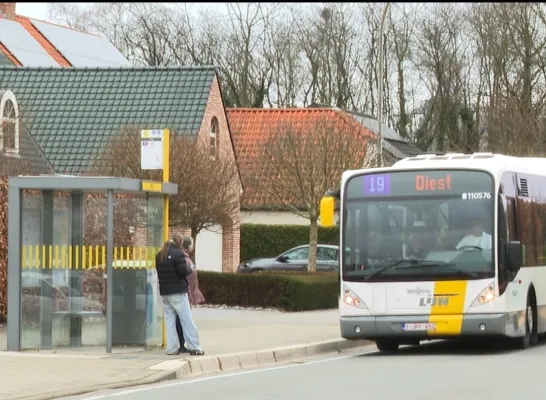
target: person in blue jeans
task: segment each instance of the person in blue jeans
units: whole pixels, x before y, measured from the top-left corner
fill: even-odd
[[[191,266],[187,263],[182,248],[183,236],[179,233],[174,233],[171,240],[165,242],[162,249],[156,254],[156,267],[159,284],[159,288],[163,303],[164,316],[167,333],[167,355],[178,355],[184,343],[180,343],[178,338],[176,326],[176,317],[179,317],[184,338],[187,347],[190,355],[205,355],[200,344],[197,328],[194,322],[188,296],[188,286],[186,278],[192,271]]]

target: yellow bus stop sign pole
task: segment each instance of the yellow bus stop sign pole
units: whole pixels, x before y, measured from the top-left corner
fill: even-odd
[[[169,155],[170,157],[170,131],[167,129],[163,129],[163,182],[169,182],[170,162]],[[163,242],[169,241],[169,196],[164,194],[163,203]],[[166,348],[166,329],[164,317],[163,313],[162,334],[162,346]]]

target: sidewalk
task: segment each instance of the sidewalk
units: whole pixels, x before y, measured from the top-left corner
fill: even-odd
[[[0,374],[2,381],[0,388],[0,400],[43,399],[54,398],[52,393],[71,389],[65,395],[111,387],[121,387],[155,382],[161,380],[186,376],[197,371],[205,373],[226,370],[222,365],[223,360],[233,359],[235,353],[244,353],[246,362],[239,356],[236,368],[251,367],[253,363],[249,361],[252,355],[255,364],[275,362],[280,356],[263,353],[267,349],[327,341],[320,349],[314,344],[313,351],[303,347],[303,351],[293,349],[284,351],[282,358],[310,355],[337,349],[341,345],[334,339],[340,339],[339,333],[338,310],[297,313],[284,313],[273,311],[255,311],[200,308],[194,310],[194,315],[206,356],[191,358],[191,364],[182,361],[184,357],[166,356],[162,350],[149,350],[129,348],[115,348],[112,355],[106,355],[103,348],[89,348],[17,353],[0,352]],[[0,327],[0,350],[6,349],[6,335]],[[343,346],[353,347],[363,342],[342,342]],[[260,363],[260,353],[264,361]]]

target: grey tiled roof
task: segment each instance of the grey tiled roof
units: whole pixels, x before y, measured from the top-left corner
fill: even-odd
[[[13,65],[11,61],[8,59],[6,55],[1,52],[0,53],[0,66],[11,66]]]
[[[420,150],[414,144],[406,141],[401,140],[403,141],[388,139],[385,140],[387,141],[404,155],[407,156],[415,156],[424,152]]]
[[[17,98],[21,117],[32,136],[56,172],[73,174],[86,173],[97,154],[101,152],[111,136],[118,133],[125,127],[130,126],[142,129],[155,129],[168,128],[179,133],[196,134],[200,127],[213,80],[216,72],[214,67],[171,68],[34,68],[0,67],[0,89],[11,89]]]
[[[417,147],[416,145],[408,141],[402,137],[386,124],[382,123],[382,134],[384,141],[391,146],[385,146],[387,151],[391,151],[395,157],[400,159],[408,156],[412,156],[423,153]],[[377,136],[379,132],[379,122],[375,117],[365,114],[347,111],[349,114]]]
[[[382,127],[383,145],[384,149],[390,152],[395,158],[400,159],[409,156],[414,156],[423,153],[422,151],[418,149],[416,145],[400,136],[400,135],[386,124],[383,122]],[[346,112],[370,131],[376,135],[378,135],[379,129],[379,123],[377,119],[370,115],[353,111],[343,110]],[[331,106],[319,103],[313,103],[308,107],[329,107]]]

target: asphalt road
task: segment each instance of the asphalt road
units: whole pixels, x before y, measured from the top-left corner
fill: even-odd
[[[543,364],[546,359],[546,347],[544,343],[524,351],[508,351],[498,344],[479,344],[471,345],[459,343],[439,342],[401,349],[394,355],[378,354],[372,346],[367,354],[312,360],[302,364],[292,364],[269,369],[255,370],[175,382],[102,394],[91,394],[80,398],[91,400],[147,400],[151,399],[192,400],[210,399],[219,400],[253,400],[280,399],[309,400],[351,398],[378,400],[460,400],[486,399],[505,400],[540,399],[546,397],[546,377]]]

